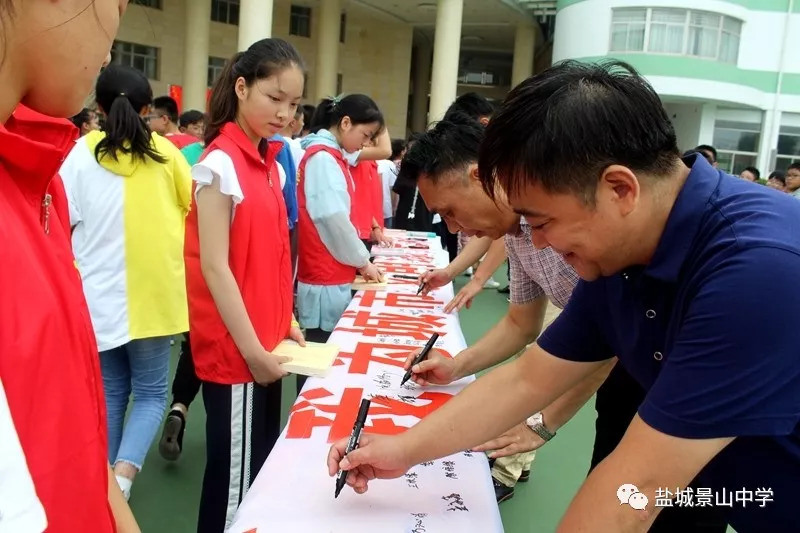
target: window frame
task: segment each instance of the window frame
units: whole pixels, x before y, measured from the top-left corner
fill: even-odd
[[[216,56],[208,56],[207,75],[207,79],[208,87],[211,88],[216,80],[222,72],[227,61],[225,58]]]
[[[240,10],[240,0],[209,0],[212,2],[211,11],[211,21],[237,26],[239,26]],[[215,18],[215,15],[219,15],[220,5],[225,5],[225,14],[224,21],[220,18]],[[232,20],[231,11],[231,6],[236,4],[237,8],[235,20]],[[191,1],[193,0],[186,0]]]
[[[779,129],[779,140],[776,146],[775,154],[775,170],[780,170],[785,172],[789,165],[796,162],[800,162],[800,127],[782,124]],[[783,153],[777,150],[779,149],[781,136],[797,137],[797,153]],[[781,165],[780,162],[785,162],[785,165]],[[799,131],[786,131],[790,129]]]
[[[741,45],[742,28],[744,21],[723,13],[696,9],[665,7],[622,7],[612,9],[612,13],[608,44],[609,56],[615,53],[648,54],[670,56],[689,57],[719,62],[736,66],[738,62]],[[653,10],[668,9],[684,12],[683,33],[683,42],[680,53],[650,50],[650,45],[653,21]],[[706,14],[720,17],[716,30],[716,49],[714,57],[700,55],[691,52],[691,45],[690,34],[693,30],[702,29],[710,29],[710,26],[704,26],[692,23],[692,14]],[[643,41],[641,49],[629,49],[630,22],[615,21],[613,14],[624,11],[636,11],[639,10],[644,11],[645,16]],[[732,60],[722,56],[722,47],[723,35],[737,39],[736,53]],[[625,40],[625,49],[614,49],[615,26],[626,25]],[[726,21],[735,23],[738,29],[738,33],[726,28]],[[659,21],[654,24],[667,24]]]
[[[730,174],[737,175],[747,166],[756,166],[759,154],[759,149],[763,133],[763,123],[747,122],[735,120],[723,120],[715,120],[713,142],[717,150],[717,161],[720,169]],[[754,151],[750,151],[739,149],[734,149],[720,148],[720,143],[716,137],[718,128],[723,129],[747,133],[754,133],[757,135],[755,141]],[[741,158],[746,157],[752,159],[747,164],[741,165],[737,173],[737,157]],[[730,156],[730,164],[724,167],[720,162],[723,156]]]
[[[143,7],[147,7],[152,9],[163,10],[163,0],[131,0],[130,4],[138,5]],[[154,3],[156,5],[150,5]]]
[[[112,64],[125,65],[140,71],[150,80],[156,81],[160,81],[161,52],[160,48],[144,44],[128,41],[114,39],[111,49]],[[152,61],[152,77],[148,71],[147,67],[143,70],[136,67],[133,59],[137,57],[143,58],[145,62]],[[136,46],[154,52],[152,55],[136,50]],[[122,62],[122,56],[130,56],[131,61]],[[117,47],[130,47],[130,50],[121,50]]]
[[[289,35],[305,38],[310,38],[312,31],[311,23],[312,19],[312,8],[310,7],[291,3],[290,8]],[[300,19],[304,19],[306,25],[305,27],[307,34],[300,33],[301,26],[300,23]]]

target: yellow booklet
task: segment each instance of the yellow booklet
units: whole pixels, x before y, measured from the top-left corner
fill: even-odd
[[[339,346],[323,343],[306,342],[306,347],[301,347],[293,340],[284,340],[271,352],[276,355],[290,357],[291,361],[280,365],[284,370],[297,374],[320,377],[324,376],[332,365],[340,350]]]
[[[381,290],[386,289],[388,285],[388,281],[380,282],[367,282],[361,275],[357,275],[355,279],[351,286],[352,290]]]

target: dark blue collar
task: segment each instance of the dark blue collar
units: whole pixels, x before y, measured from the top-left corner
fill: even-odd
[[[682,160],[691,170],[674,203],[652,259],[644,271],[645,275],[667,282],[675,282],[691,248],[712,195],[719,185],[721,173],[710,165],[704,157],[694,154]]]

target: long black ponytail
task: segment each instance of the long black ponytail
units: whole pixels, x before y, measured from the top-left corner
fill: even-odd
[[[144,120],[140,115],[140,111],[152,103],[152,90],[146,77],[140,72],[130,67],[121,65],[110,65],[101,72],[96,85],[96,99],[98,104],[106,114],[105,137],[100,141],[95,149],[95,157],[99,163],[102,157],[108,155],[117,161],[119,153],[130,154],[133,158],[143,161],[148,157],[159,163],[164,163],[168,160],[156,151],[149,128]]]
[[[284,40],[276,38],[268,38],[255,42],[246,51],[237,53],[227,61],[222,72],[215,82],[212,91],[209,108],[209,123],[206,130],[205,142],[208,146],[219,134],[223,126],[227,123],[235,120],[238,109],[238,98],[235,91],[236,82],[241,76],[249,87],[257,80],[267,78],[282,70],[291,66],[295,66],[305,71],[304,63],[299,53],[293,45]]]

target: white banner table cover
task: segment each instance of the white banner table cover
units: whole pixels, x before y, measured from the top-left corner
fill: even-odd
[[[357,292],[328,341],[342,348],[326,378],[310,378],[291,410],[287,425],[241,504],[228,531],[234,533],[396,533],[503,532],[503,528],[496,502],[487,459],[483,453],[461,452],[448,457],[412,467],[404,477],[392,480],[374,480],[366,494],[358,495],[346,486],[338,499],[334,499],[334,479],[327,474],[326,458],[331,442],[350,435],[362,396],[372,398],[365,432],[395,434],[410,427],[452,397],[474,378],[470,377],[450,385],[423,388],[410,381],[400,388],[406,353],[424,345],[434,331],[440,334],[435,347],[452,357],[466,347],[457,315],[444,314],[443,307],[453,296],[452,283],[425,296],[417,296],[418,282],[390,276],[387,290]],[[391,248],[372,248],[376,266],[390,274],[418,274],[447,264],[448,258],[438,238],[391,232],[395,242]]]

